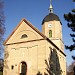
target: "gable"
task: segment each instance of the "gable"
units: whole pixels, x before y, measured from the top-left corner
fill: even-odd
[[[11,34],[4,43],[4,45],[9,44],[21,42],[29,41],[34,40],[43,39],[43,36],[41,32],[30,23],[26,20],[24,19],[22,19],[22,20],[18,25],[13,31]]]

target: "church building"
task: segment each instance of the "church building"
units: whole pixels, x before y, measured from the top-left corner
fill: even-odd
[[[62,24],[59,18],[56,14],[55,15],[53,11],[53,7],[50,1],[49,14],[43,19],[42,24],[42,32],[41,32],[28,21],[26,19],[22,19],[21,21],[16,27],[5,41],[4,44],[5,48],[4,57],[4,66],[3,75],[66,75],[66,56],[64,52],[64,44],[62,38]]]

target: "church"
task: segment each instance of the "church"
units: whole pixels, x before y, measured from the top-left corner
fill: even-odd
[[[55,13],[54,15],[52,3],[50,1],[49,14],[43,19],[42,24],[42,32],[41,32],[33,25],[27,20],[26,19],[22,19],[20,22],[5,41],[4,44],[5,48],[4,57],[4,66],[3,75],[66,75],[66,56],[64,52],[64,44],[62,38],[62,24],[59,18]]]

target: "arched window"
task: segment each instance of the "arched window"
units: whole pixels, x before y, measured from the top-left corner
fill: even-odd
[[[25,62],[21,62],[20,69],[20,75],[26,75],[27,73],[27,64]]]
[[[49,38],[53,37],[52,36],[52,30],[49,30]]]
[[[26,38],[29,37],[25,34],[24,34],[20,37],[22,38]]]

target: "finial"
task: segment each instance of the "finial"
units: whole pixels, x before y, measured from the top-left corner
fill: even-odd
[[[50,2],[49,13],[53,13],[53,11],[52,0],[50,0]]]

